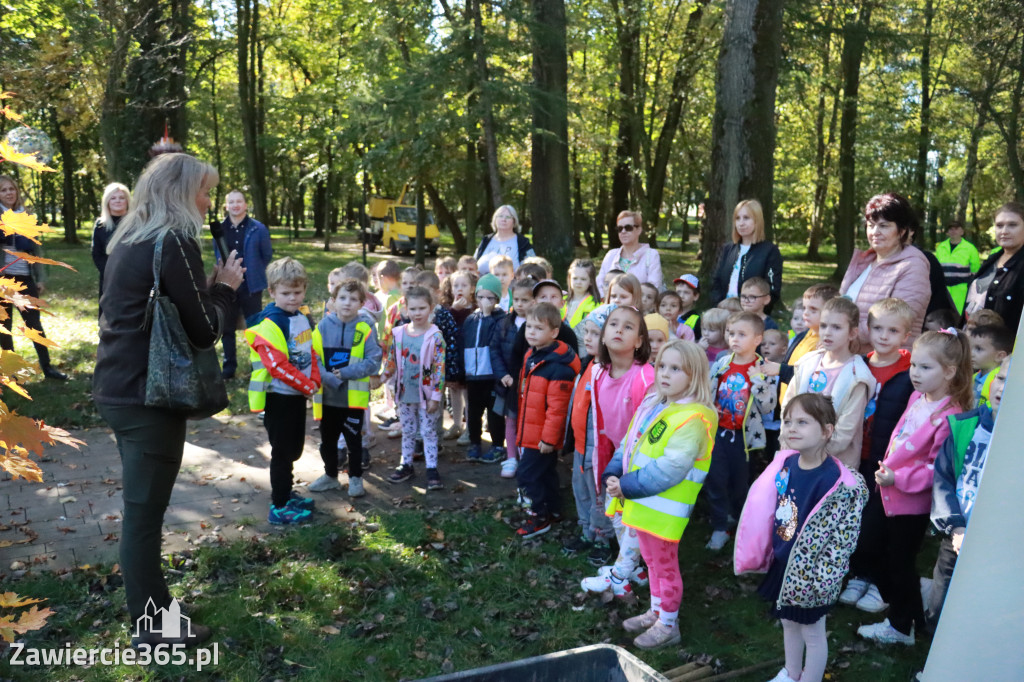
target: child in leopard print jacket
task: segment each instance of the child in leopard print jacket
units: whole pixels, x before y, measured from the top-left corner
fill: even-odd
[[[830,399],[818,393],[803,393],[792,399],[784,411],[783,428],[792,450],[781,450],[750,489],[736,533],[734,563],[735,573],[760,572],[767,573],[757,593],[772,603],[771,615],[782,620],[786,665],[771,682],[817,682],[823,679],[828,656],[825,615],[837,601],[860,530],[861,513],[869,495],[861,474],[849,470],[825,450],[838,418]]]

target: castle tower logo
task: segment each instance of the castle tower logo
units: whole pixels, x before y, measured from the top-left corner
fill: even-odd
[[[147,603],[144,614],[137,619],[134,638],[143,638],[149,635],[157,635],[167,640],[180,639],[194,636],[191,626],[191,618],[182,615],[180,606],[177,600],[173,598],[168,608],[157,608],[151,597]]]

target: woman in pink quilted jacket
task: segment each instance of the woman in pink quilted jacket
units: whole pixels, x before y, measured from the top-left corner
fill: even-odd
[[[873,196],[865,207],[866,232],[870,248],[866,251],[855,251],[840,287],[840,293],[854,301],[860,310],[860,339],[869,339],[867,324],[868,311],[873,304],[885,298],[898,298],[907,302],[914,311],[915,319],[904,347],[909,349],[920,332],[931,297],[929,262],[922,252],[910,243],[913,231],[918,228],[917,217],[908,200],[895,192]]]

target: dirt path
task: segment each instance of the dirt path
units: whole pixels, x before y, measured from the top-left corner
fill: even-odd
[[[97,427],[72,433],[87,444],[79,451],[64,446],[50,449],[42,463],[44,484],[12,480],[5,473],[0,480],[0,575],[27,570],[57,570],[117,561],[122,507],[120,462],[111,430]],[[168,552],[272,532],[288,532],[266,522],[269,500],[269,449],[264,428],[255,415],[212,418],[190,423],[182,465],[165,518],[164,549]],[[500,466],[468,463],[464,459],[465,447],[445,440],[439,464],[445,490],[426,493],[423,462],[416,462],[417,476],[408,483],[393,485],[384,480],[399,460],[399,439],[389,440],[374,420],[375,446],[371,449],[372,467],[364,475],[367,497],[350,501],[344,490],[309,494],[318,504],[312,523],[345,522],[364,518],[378,511],[412,504],[437,509],[469,508],[477,498],[514,496],[515,481],[499,478]],[[304,453],[295,466],[296,487],[307,485],[324,472],[319,452],[319,434],[310,417]],[[568,462],[562,460],[562,485],[568,485]]]

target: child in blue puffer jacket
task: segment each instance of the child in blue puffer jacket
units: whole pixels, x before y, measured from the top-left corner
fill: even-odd
[[[493,410],[494,371],[492,367],[490,345],[499,323],[506,315],[497,305],[501,295],[501,282],[495,275],[486,274],[476,284],[476,300],[479,307],[467,317],[460,331],[463,351],[468,404],[467,427],[469,434],[470,446],[465,459],[472,462],[498,463],[505,460],[505,418]],[[488,452],[483,453],[481,446],[481,419],[486,411],[487,425],[492,445]]]

